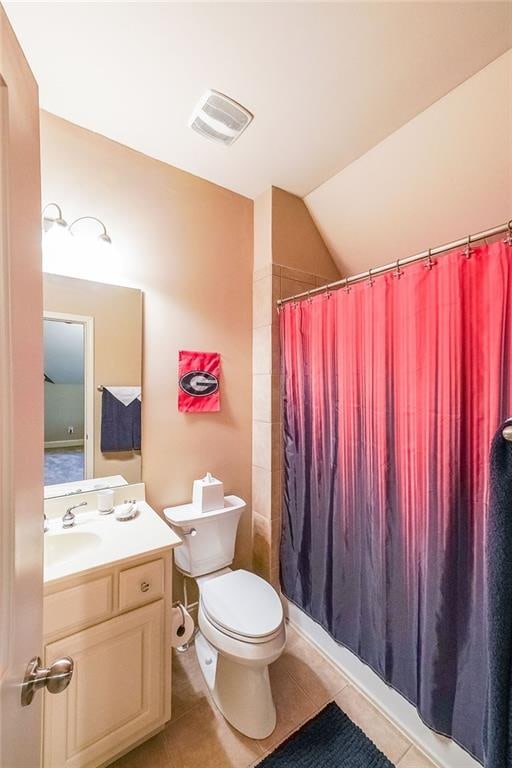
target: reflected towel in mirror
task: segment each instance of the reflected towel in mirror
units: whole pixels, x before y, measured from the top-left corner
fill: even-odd
[[[110,452],[141,450],[141,387],[132,387],[104,386],[102,396],[101,439],[101,449],[103,453]]]

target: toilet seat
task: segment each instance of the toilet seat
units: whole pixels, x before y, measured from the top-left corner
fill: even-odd
[[[272,586],[253,573],[242,570],[231,571],[210,579],[201,584],[201,607],[205,617],[217,631],[242,642],[257,643],[269,642],[280,634],[283,622],[283,609],[279,596]]]

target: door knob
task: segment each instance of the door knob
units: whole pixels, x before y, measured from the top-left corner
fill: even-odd
[[[65,690],[68,686],[72,678],[74,667],[74,663],[72,659],[66,656],[56,660],[53,664],[46,668],[41,666],[42,663],[40,658],[36,656],[31,660],[27,666],[21,692],[21,706],[27,706],[31,703],[35,693],[41,688],[46,687],[50,693],[59,693]]]

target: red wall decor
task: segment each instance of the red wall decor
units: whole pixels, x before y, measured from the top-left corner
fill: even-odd
[[[183,412],[216,412],[220,410],[219,380],[220,374],[220,353],[215,353],[181,350],[179,354],[179,368],[178,411]]]

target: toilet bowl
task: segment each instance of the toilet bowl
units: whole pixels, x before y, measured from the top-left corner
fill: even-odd
[[[270,584],[260,577],[243,569],[231,570],[238,522],[245,503],[236,496],[228,496],[222,509],[199,513],[192,504],[164,509],[164,514],[171,526],[183,538],[183,545],[175,551],[176,567],[185,575],[195,579],[199,589],[198,623],[199,631],[195,640],[195,648],[201,670],[216,705],[229,723],[246,736],[258,739],[264,738],[271,734],[276,724],[276,712],[271,690],[268,667],[280,656],[285,646],[286,636],[282,604],[278,594]]]
[[[276,712],[271,691],[268,666],[280,656],[285,646],[286,638],[282,604],[275,590],[264,580],[252,573],[242,570],[222,571],[219,575],[198,580],[200,595],[198,619],[200,632],[196,639],[196,652],[200,666],[215,703],[226,719],[239,731],[252,738],[261,739],[271,734],[276,724]]]

